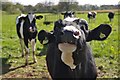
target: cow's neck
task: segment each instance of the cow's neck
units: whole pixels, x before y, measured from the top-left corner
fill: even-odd
[[[77,46],[76,52],[75,50],[72,54],[73,54],[72,58],[73,56],[74,62],[75,65],[84,64],[86,63],[86,56],[87,52],[85,51],[88,51],[86,44],[83,45],[85,46],[79,47],[81,46]]]
[[[58,47],[61,52],[62,52],[61,55],[61,60],[72,69],[75,69],[76,66],[74,64],[74,60],[72,56],[73,56],[73,52],[76,50],[77,46],[73,44],[64,43],[60,43],[59,45],[58,43]]]
[[[71,53],[63,52],[62,51],[61,60],[72,69],[75,69],[76,65],[72,64],[74,63],[74,60],[72,56],[72,51]]]

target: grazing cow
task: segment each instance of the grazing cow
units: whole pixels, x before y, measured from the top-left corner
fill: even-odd
[[[108,13],[108,17],[111,23],[112,19],[113,20],[115,13],[114,12],[110,12]]]
[[[75,12],[70,11],[66,11],[61,13],[63,16],[64,14],[64,19],[67,17],[74,17]]]
[[[94,12],[88,12],[87,18],[88,17],[90,23],[90,19],[94,19],[95,20],[97,12],[93,11]]]
[[[25,47],[26,55],[25,53],[26,59],[25,65],[26,64],[27,66],[28,62],[28,56],[30,52],[28,45],[28,42],[32,43],[31,44],[33,54],[33,58],[34,62],[36,62],[35,53],[36,38],[37,33],[36,20],[36,19],[40,19],[44,17],[40,15],[38,16],[36,16],[36,15],[32,13],[28,13],[27,15],[22,14],[19,16],[18,16],[16,20],[16,24],[17,34],[20,40],[20,44],[22,49],[22,58],[24,55],[24,46],[25,43]],[[23,40],[24,41],[24,45],[23,42]]]
[[[44,34],[44,36],[38,35],[38,39],[40,40],[44,40],[45,38],[45,37],[49,40],[47,44],[48,44],[47,55],[46,54],[46,59],[48,70],[50,74],[52,79],[55,80],[57,79],[55,78],[59,78],[63,79],[66,78],[65,80],[70,79],[70,78],[74,80],[78,80],[81,78],[85,78],[89,80],[91,80],[87,78],[92,78],[92,80],[94,80],[95,80],[97,76],[97,72],[96,67],[93,56],[92,55],[92,51],[88,43],[86,43],[93,40],[97,40],[101,41],[104,40],[108,37],[111,32],[111,26],[107,24],[100,24],[99,26],[92,30],[89,30],[87,29],[88,27],[87,21],[83,20],[85,19],[73,18],[69,19],[65,18],[66,19],[62,20],[61,19],[55,22],[54,27],[54,29],[52,33],[47,32],[44,30],[40,31],[40,34]]]

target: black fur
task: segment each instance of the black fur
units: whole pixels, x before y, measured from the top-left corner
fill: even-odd
[[[88,43],[86,42],[93,40],[97,40],[101,41],[106,39],[111,32],[111,26],[110,26],[107,24],[102,24],[96,28],[92,30],[90,30],[89,31],[87,22],[82,19],[80,19],[69,23],[69,24],[65,23],[64,24],[64,20],[59,20],[55,22],[53,33],[50,35],[54,36],[52,41],[48,43],[48,47],[47,52],[46,59],[48,70],[53,80],[55,80],[59,78],[67,80],[67,79],[74,80],[81,80],[83,77],[86,80],[96,80],[97,74],[97,72],[96,67],[94,59],[92,55],[92,51]],[[68,42],[68,43],[77,45],[77,47],[76,51],[73,52],[73,56],[72,56],[74,60],[74,65],[75,63],[76,67],[75,69],[72,69],[63,62],[62,63],[61,56],[61,52],[58,48],[58,44],[64,42],[64,41]],[[63,31],[63,27],[70,24],[71,25],[73,25],[71,24],[75,23],[74,26],[75,27],[81,31],[81,37],[78,39],[73,38],[72,33],[73,32]],[[104,35],[105,36],[101,38],[100,35],[100,33],[103,33]],[[69,40],[72,40],[73,43],[69,42]],[[45,34],[46,34],[45,30],[44,33]]]
[[[90,19],[95,19],[96,17],[96,12],[88,12],[87,18],[88,17],[90,23]]]
[[[30,40],[35,39],[35,44],[36,42],[36,38],[38,31],[37,30],[36,23],[36,19],[39,19],[44,17],[40,15],[41,16],[35,16],[32,21],[31,24],[29,18],[28,19],[28,15],[32,14],[33,15],[35,14],[29,13],[25,16],[18,16],[17,19],[16,27],[17,31],[17,34],[20,40],[23,40],[25,45],[25,49],[28,48],[29,48],[28,45],[28,41],[32,41]],[[23,36],[22,38],[20,31],[22,21],[23,23],[23,33],[22,31]],[[26,54],[25,55],[29,53],[26,49]],[[22,53],[22,56],[24,56],[24,53]],[[27,62],[27,60],[25,64],[29,64]],[[22,45],[21,44],[21,46],[22,46]],[[33,52],[34,54],[34,51]]]
[[[109,12],[108,15],[108,17],[110,21],[111,22],[114,17],[115,13],[113,12]]]

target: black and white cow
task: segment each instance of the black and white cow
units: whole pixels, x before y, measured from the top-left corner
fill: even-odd
[[[21,15],[17,17],[16,22],[16,24],[17,34],[20,40],[20,44],[22,49],[22,58],[24,55],[24,48],[25,48],[26,54],[25,53],[26,61],[25,63],[27,66],[28,62],[28,56],[30,52],[28,45],[29,41],[30,42],[32,49],[33,54],[33,58],[34,62],[36,62],[35,53],[36,39],[37,34],[36,19],[40,19],[44,17],[40,15],[38,16],[36,16],[36,15],[32,13],[28,13],[27,15],[23,14],[21,14]],[[25,44],[25,47],[24,46]]]
[[[74,13],[75,15],[75,12],[71,11],[66,11],[61,13],[61,14],[64,15],[64,18],[69,17],[75,17]]]
[[[114,12],[110,12],[108,13],[108,17],[111,23],[112,19],[113,20],[115,13]]]
[[[87,18],[88,17],[90,23],[91,18],[92,19],[96,20],[95,19],[97,14],[97,12],[93,11],[92,12],[88,12]]]
[[[90,47],[88,42],[93,40],[97,40],[101,41],[106,39],[109,35],[111,32],[111,26],[107,24],[100,24],[99,26],[92,30],[88,30],[88,23],[84,19],[74,18],[68,19],[70,18],[65,18],[64,20],[60,20],[56,21],[54,25],[54,29],[53,33],[49,33],[44,30],[40,31],[41,34],[45,34],[44,36],[38,35],[38,40],[40,36],[40,39],[44,40],[46,37],[49,41],[48,42],[48,47],[47,52],[46,59],[48,70],[53,80],[56,80],[56,78],[60,78],[64,80],[64,78],[66,78],[65,80],[70,79],[70,78],[74,80],[78,80],[81,78],[85,78],[89,80],[91,80],[87,78],[92,78],[92,80],[94,80],[95,80],[97,76],[97,72],[95,63],[94,59],[92,55],[92,51]],[[51,36],[53,37],[50,37]]]

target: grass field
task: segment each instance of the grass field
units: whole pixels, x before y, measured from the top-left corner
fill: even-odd
[[[29,66],[24,66],[25,59],[20,57],[21,55],[21,50],[18,37],[17,38],[16,29],[15,23],[16,17],[19,14],[14,15],[2,14],[2,36],[0,33],[0,41],[2,38],[2,51],[0,54],[0,59],[2,59],[2,65],[0,65],[1,70],[2,70],[0,74],[3,78],[34,78],[49,79],[50,77],[47,70],[46,66],[45,57],[47,56],[39,56],[39,54],[43,47],[39,42],[37,39],[36,54],[38,62],[39,63],[27,65]],[[89,24],[89,29],[92,29],[98,26],[100,25],[98,24],[105,23],[110,24],[112,27],[112,32],[108,38],[107,39],[107,40],[101,42],[99,41],[91,41],[90,44],[93,51],[93,56],[94,54],[96,64],[98,69],[98,78],[117,78],[119,75],[120,74],[118,64],[118,16],[119,14],[117,12],[113,21],[114,22],[109,22],[109,20],[107,16],[108,13],[98,13],[97,16],[96,21],[91,21]],[[53,24],[47,25],[47,26],[43,24],[44,19],[40,20],[37,20],[37,27],[39,32],[42,29],[46,29],[44,30],[51,31],[53,28]],[[88,14],[76,14],[77,17],[86,19],[88,22],[87,15]],[[32,58],[30,53],[29,61],[30,63],[32,62]],[[43,14],[41,15],[45,15],[47,14]]]

